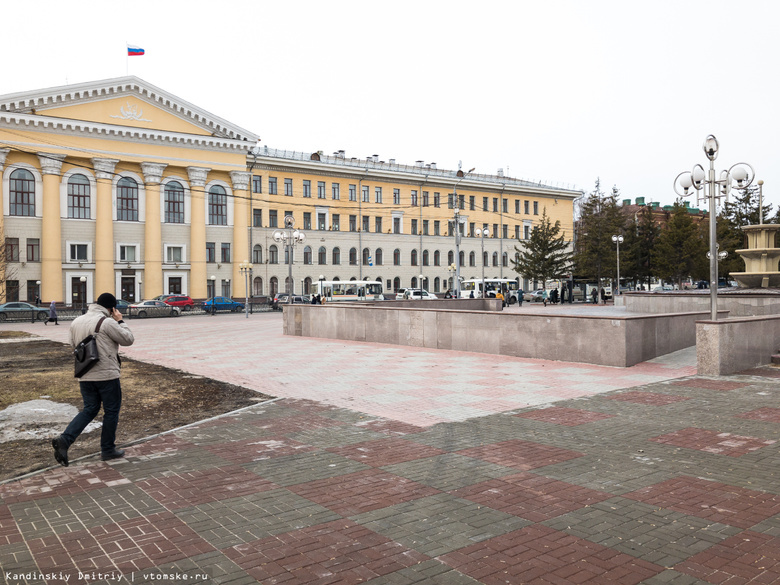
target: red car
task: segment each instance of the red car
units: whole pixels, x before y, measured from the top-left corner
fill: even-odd
[[[184,311],[189,311],[193,308],[194,304],[193,300],[189,296],[183,295],[170,295],[163,299],[166,304],[179,307]]]

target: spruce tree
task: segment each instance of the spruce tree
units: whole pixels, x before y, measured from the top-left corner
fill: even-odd
[[[681,289],[683,281],[689,277],[696,279],[704,278],[708,273],[709,262],[706,256],[708,248],[707,240],[702,236],[707,232],[702,229],[706,222],[702,222],[702,228],[694,223],[687,208],[678,201],[673,207],[666,225],[661,232],[652,255],[652,261],[655,265],[657,274],[665,280],[676,282]]]
[[[636,214],[634,219],[628,218],[629,224],[625,232],[625,241],[621,249],[621,274],[637,283],[644,283],[649,291],[651,277],[655,274],[652,254],[661,231],[660,227],[655,223],[652,208],[648,205],[641,208]]]
[[[546,280],[562,278],[570,269],[571,263],[571,253],[569,249],[569,245],[561,231],[561,223],[557,220],[554,225],[546,214],[546,208],[544,208],[538,225],[534,227],[522,251],[515,245],[515,257],[512,261],[513,269],[524,278],[541,281],[544,289]]]

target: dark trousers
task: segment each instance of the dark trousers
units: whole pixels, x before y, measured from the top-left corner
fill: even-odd
[[[111,380],[101,381],[81,381],[80,386],[84,407],[71,422],[60,437],[66,442],[68,447],[72,444],[90,422],[97,416],[102,404],[104,412],[102,424],[101,441],[101,452],[110,454],[115,448],[115,439],[121,405],[122,394],[119,378]]]

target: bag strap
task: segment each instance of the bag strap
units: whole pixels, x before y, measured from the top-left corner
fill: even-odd
[[[103,316],[98,322],[95,331],[93,335],[97,335],[99,333],[100,329],[101,326],[103,322],[107,317]]]

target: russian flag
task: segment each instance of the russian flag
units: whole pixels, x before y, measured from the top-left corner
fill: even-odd
[[[131,45],[127,45],[127,55],[130,56],[143,56],[145,53],[144,49],[136,46]]]

